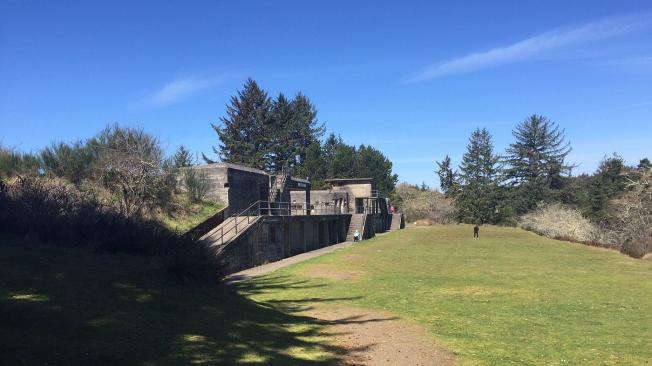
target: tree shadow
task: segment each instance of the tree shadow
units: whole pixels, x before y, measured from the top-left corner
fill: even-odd
[[[350,352],[363,352],[373,344],[355,349],[341,347],[332,338],[341,335],[328,330],[329,325],[337,324],[391,320],[387,319],[362,319],[356,316],[327,321],[300,314],[315,304],[344,300],[353,298],[318,298],[256,302],[248,296],[267,291],[317,287],[312,284],[287,277],[273,277],[226,286],[196,287],[183,286],[155,275],[147,260],[124,255],[98,255],[82,251],[33,245],[1,245],[0,252],[0,365],[28,365],[37,364],[60,365],[82,364],[105,365],[154,365],[219,364],[230,365],[242,363],[273,365],[324,365],[341,364]]]

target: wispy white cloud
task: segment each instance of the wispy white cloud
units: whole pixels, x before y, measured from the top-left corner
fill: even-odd
[[[192,94],[209,88],[214,86],[223,80],[223,77],[217,76],[213,76],[211,77],[191,77],[179,78],[169,82],[143,100],[143,104],[147,106],[155,107],[167,105],[179,102],[186,98]]]
[[[472,53],[461,57],[435,63],[408,78],[406,82],[419,82],[454,74],[461,74],[512,63],[520,62],[542,56],[548,52],[572,46],[577,46],[611,38],[636,31],[652,27],[652,17],[648,14],[640,15],[607,18],[598,21],[586,23],[578,26],[554,29],[509,45],[491,49],[487,51]]]

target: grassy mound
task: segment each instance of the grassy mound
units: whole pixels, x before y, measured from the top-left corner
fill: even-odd
[[[193,228],[216,213],[226,206],[223,205],[204,201],[197,203],[190,202],[185,194],[173,194],[171,204],[172,210],[166,212],[160,211],[155,217],[166,227],[171,230],[183,233]]]

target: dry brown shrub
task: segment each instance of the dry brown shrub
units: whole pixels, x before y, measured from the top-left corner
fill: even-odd
[[[642,257],[646,254],[652,252],[652,172],[649,170],[638,172],[636,179],[630,179],[628,183],[628,191],[616,199],[612,202],[616,213],[615,222],[612,226],[612,230],[617,236],[622,244],[621,250],[628,255],[638,258]]]
[[[428,189],[422,190],[406,183],[402,183],[397,187],[396,192],[401,202],[400,209],[405,216],[407,222],[413,222],[419,220],[428,220],[432,223],[446,224],[454,222],[454,207],[452,201],[439,192]]]
[[[602,229],[581,215],[579,210],[558,203],[554,203],[540,207],[536,210],[519,217],[519,226],[523,228],[554,239],[560,239],[602,246],[610,246],[613,241],[612,235]]]

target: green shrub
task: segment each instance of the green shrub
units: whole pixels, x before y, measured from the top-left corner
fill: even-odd
[[[36,175],[39,173],[41,166],[39,158],[32,154],[24,153],[20,153],[12,149],[5,148],[0,145],[0,179],[12,177],[18,175]]]
[[[191,169],[184,169],[182,175],[183,173],[183,180],[185,189],[191,202],[196,203],[202,201],[208,191],[209,187],[208,180],[206,174],[203,170],[198,170],[190,168]]]

